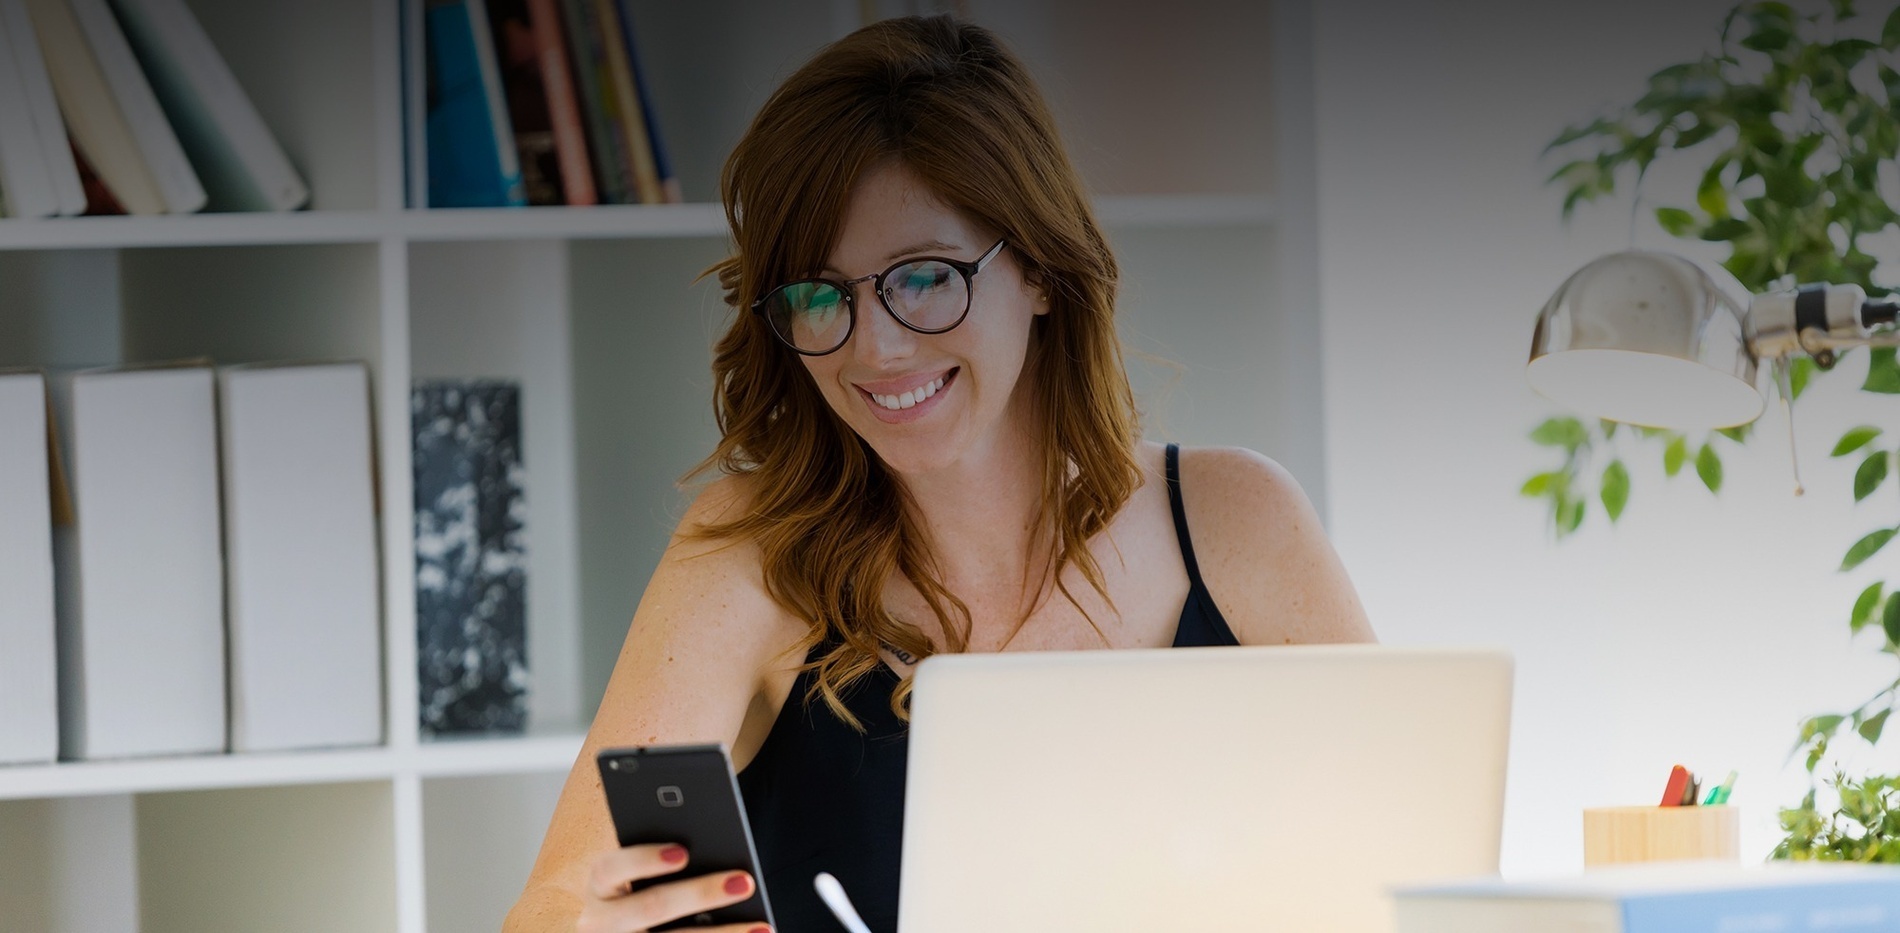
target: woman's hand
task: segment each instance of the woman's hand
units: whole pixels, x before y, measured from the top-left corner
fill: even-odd
[[[583,909],[576,924],[576,933],[642,933],[651,927],[745,901],[756,892],[755,882],[746,871],[720,872],[651,886],[629,894],[633,882],[674,874],[686,867],[689,852],[679,845],[636,845],[606,852],[595,859],[589,877]],[[700,929],[705,933],[770,933],[770,927],[764,923],[752,922]]]

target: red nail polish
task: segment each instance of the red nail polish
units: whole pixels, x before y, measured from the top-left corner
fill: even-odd
[[[772,933],[770,926],[761,926],[755,927],[748,931],[748,933]]]
[[[688,854],[684,847],[677,845],[671,845],[662,849],[659,854],[662,861],[672,864],[678,864],[686,861]]]
[[[728,894],[736,896],[748,893],[751,887],[750,880],[747,876],[741,874],[728,877],[724,883],[724,889]]]

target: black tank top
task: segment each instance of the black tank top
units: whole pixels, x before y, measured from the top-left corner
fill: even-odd
[[[842,694],[843,703],[865,726],[862,735],[834,715],[825,704],[803,702],[814,675],[801,672],[760,750],[738,777],[779,933],[835,933],[840,927],[815,894],[811,881],[819,870],[836,875],[873,932],[890,933],[896,929],[907,752],[907,726],[890,710],[890,698],[901,678],[882,663]],[[1191,585],[1172,644],[1177,647],[1239,644],[1204,585],[1190,540],[1180,492],[1177,446],[1166,449],[1166,475],[1175,528]],[[812,662],[831,646],[820,644],[806,659]]]

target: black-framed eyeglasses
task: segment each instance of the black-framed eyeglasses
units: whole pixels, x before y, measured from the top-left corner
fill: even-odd
[[[752,309],[762,315],[780,340],[801,355],[820,356],[836,351],[848,341],[855,325],[855,286],[869,280],[886,310],[904,327],[922,334],[940,334],[957,327],[967,316],[971,304],[972,280],[1006,245],[1001,239],[974,262],[938,257],[904,259],[880,273],[844,280],[815,277],[782,284],[751,305]]]

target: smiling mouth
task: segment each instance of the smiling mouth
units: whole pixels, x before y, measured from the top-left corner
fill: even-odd
[[[911,408],[927,400],[935,395],[955,377],[958,370],[954,369],[932,382],[901,394],[887,395],[865,392],[878,407],[891,411],[897,411]]]

